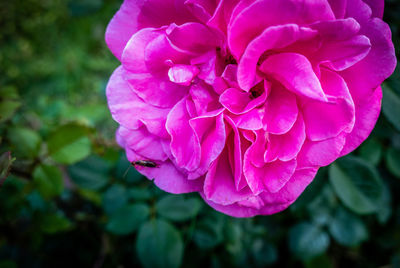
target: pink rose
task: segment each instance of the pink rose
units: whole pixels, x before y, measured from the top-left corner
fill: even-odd
[[[246,217],[276,213],[293,203],[315,176],[319,167],[328,165],[338,158],[354,150],[369,135],[379,115],[382,95],[380,85],[394,70],[396,60],[389,27],[382,20],[384,0],[125,0],[107,28],[106,43],[122,64],[111,76],[107,89],[109,107],[114,118],[120,125],[116,135],[118,143],[124,148],[130,161],[150,161],[150,167],[137,165],[138,171],[154,181],[159,188],[172,193],[184,193],[197,191],[208,204],[217,210],[236,217]]]

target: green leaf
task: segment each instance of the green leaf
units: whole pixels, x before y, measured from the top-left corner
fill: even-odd
[[[58,168],[54,166],[44,165],[38,165],[33,172],[33,178],[36,188],[43,197],[47,199],[60,195],[62,193],[64,186],[61,172]]]
[[[183,258],[183,242],[180,233],[169,223],[163,220],[158,219],[144,223],[139,230],[136,246],[137,254],[142,265],[149,268],[176,268],[180,266]]]
[[[48,142],[48,148],[50,156],[56,161],[63,164],[72,164],[81,160],[85,158],[90,154],[91,150],[91,143],[88,137],[88,130],[86,127],[75,124],[68,124],[60,127],[49,137]]]
[[[386,153],[386,165],[388,169],[395,177],[400,178],[400,150],[395,148],[389,147]]]
[[[373,138],[370,138],[362,144],[359,150],[360,156],[362,158],[373,165],[378,165],[382,156],[382,150],[383,152],[382,146],[378,140]]]
[[[384,114],[388,121],[392,123],[395,128],[400,132],[400,96],[395,93],[392,89],[385,84],[384,86],[383,84],[383,90],[382,109]]]
[[[146,204],[135,204],[131,205],[127,205],[119,209],[114,213],[110,217],[109,221],[106,226],[106,229],[112,233],[119,235],[126,235],[131,233],[137,230],[140,225],[148,218],[150,213],[149,208]]]
[[[16,160],[15,159],[14,157],[13,159],[10,152],[4,152],[4,153],[0,155],[0,186],[2,185],[4,181],[9,175],[11,168],[12,163]]]
[[[350,247],[359,245],[363,241],[367,240],[368,236],[367,228],[366,227],[360,218],[341,207],[339,207],[334,216],[329,222],[329,230],[334,239],[341,245]]]
[[[0,268],[18,268],[17,264],[14,261],[10,260],[1,260],[0,263]]]
[[[35,158],[39,153],[39,151],[42,140],[38,133],[30,129],[21,127],[16,127],[8,130],[8,137],[12,144],[15,149],[15,155],[30,158]]]
[[[329,175],[330,181],[336,193],[340,199],[348,208],[357,213],[362,214],[375,213],[378,208],[378,204],[380,204],[383,197],[383,190],[384,192],[383,184],[376,169],[370,164],[362,159],[350,156],[348,156],[340,159],[330,166]]]
[[[215,247],[223,241],[224,220],[224,216],[221,214],[216,212],[210,214],[206,217],[199,221],[193,234],[193,239],[195,243],[199,248],[204,249],[210,249]]]
[[[45,214],[41,219],[40,224],[40,228],[43,232],[51,234],[63,231],[69,230],[72,226],[71,222],[61,214]]]
[[[19,96],[17,91],[15,87],[9,86],[7,87],[0,87],[0,123],[6,121],[12,117],[15,113],[17,109],[21,106],[21,102],[19,100]]]
[[[68,172],[73,182],[79,186],[85,189],[93,190],[97,190],[101,188],[107,184],[109,180],[110,164],[106,161],[96,156],[90,156],[85,160],[68,167]]]
[[[334,211],[338,204],[337,199],[332,189],[328,183],[320,191],[320,193],[313,201],[308,204],[307,209],[311,218],[314,223],[320,226],[325,226],[330,221],[333,216]]]
[[[117,178],[121,179],[129,183],[136,183],[142,180],[144,176],[140,174],[131,164],[126,158],[125,154],[122,154],[117,164],[116,170],[115,174]]]
[[[102,204],[104,209],[107,214],[111,214],[112,213],[126,204],[128,200],[128,197],[126,188],[121,185],[117,184],[115,184],[106,190],[103,196]]]
[[[328,256],[327,254],[322,254],[324,255],[321,255],[306,261],[304,264],[305,264],[305,268],[319,268],[323,267],[324,268],[332,268],[334,267],[332,262]]]
[[[4,122],[10,119],[15,113],[21,105],[21,102],[16,100],[3,100],[5,101],[0,101],[0,123]]]
[[[157,213],[161,216],[167,219],[175,221],[184,221],[192,218],[197,215],[201,208],[201,203],[199,199],[195,198],[189,198],[185,199],[182,195],[167,195],[158,201],[156,204]]]
[[[326,185],[327,169],[323,167],[323,168],[319,169],[319,170],[316,176],[311,183],[304,191],[300,196],[290,207],[291,210],[297,210],[301,209],[305,207],[311,202],[320,194],[322,190],[324,185]]]
[[[324,253],[327,249],[330,243],[329,235],[317,226],[309,223],[303,222],[292,227],[289,232],[289,244],[290,250],[294,253],[296,257],[303,260],[307,260]]]
[[[386,183],[384,183],[384,193],[382,201],[379,205],[379,207],[377,211],[377,215],[378,221],[382,224],[386,224],[387,222],[390,218],[392,214],[392,201],[390,189]]]
[[[254,240],[252,244],[251,249],[252,256],[256,265],[256,267],[264,267],[268,265],[272,264],[277,261],[278,257],[278,253],[276,248],[270,243],[266,241],[263,239],[259,238]]]
[[[133,187],[128,190],[128,195],[130,199],[142,201],[148,200],[152,198],[152,194],[148,188],[139,188]]]

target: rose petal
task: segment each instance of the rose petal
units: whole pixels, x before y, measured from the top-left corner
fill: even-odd
[[[295,53],[281,53],[279,54],[271,55],[264,61],[260,67],[261,71],[274,78],[285,86],[289,90],[297,94],[321,101],[327,101],[326,97],[318,78],[314,72],[311,64],[305,56]]]
[[[325,103],[309,100],[302,104],[303,109],[302,110],[306,127],[307,137],[313,141],[320,141],[338,136],[343,131],[349,133],[353,128],[355,120],[355,113],[354,104],[345,81],[336,73],[325,69],[321,69],[321,82],[326,94],[334,97],[331,102]]]
[[[121,60],[122,53],[128,41],[134,33],[138,31],[140,27],[137,20],[142,6],[144,1],[125,0],[121,6],[119,10],[114,16],[108,25],[106,31],[105,38],[107,45],[115,56],[120,60]]]
[[[119,127],[118,132],[118,136],[124,140],[124,147],[127,147],[132,150],[136,153],[147,158],[140,160],[163,161],[167,160],[167,156],[162,148],[163,139],[153,135],[143,127],[136,130],[130,130],[123,127]]]
[[[306,139],[300,152],[297,157],[298,167],[312,167],[327,166],[339,157],[342,150],[344,146],[346,139],[346,133],[342,133],[337,136],[332,138],[321,141],[311,141]]]
[[[346,142],[341,152],[341,156],[345,155],[349,153],[355,149],[368,137],[376,123],[377,119],[378,119],[381,107],[382,91],[380,87],[375,90],[372,96],[365,102],[355,106],[355,124],[353,130],[350,134],[346,136]]]
[[[122,66],[120,66],[115,70],[108,83],[106,91],[109,108],[114,120],[115,120],[124,127],[130,129],[138,129],[142,124],[146,125],[148,131],[161,137],[167,137],[168,135],[164,127],[169,109],[158,108],[147,103],[140,99],[130,87],[127,81],[125,80],[126,76],[126,72]]]
[[[228,32],[228,42],[231,52],[236,58],[240,58],[250,41],[260,34],[265,29],[272,26],[292,23],[302,25],[309,24],[316,21],[323,20],[330,20],[334,19],[334,15],[329,5],[326,0],[318,0],[305,2],[300,0],[282,0],[278,1],[274,0],[256,0],[234,17],[232,22],[229,27]]]
[[[238,67],[238,81],[241,88],[247,91],[254,85],[255,81],[257,63],[258,63],[260,57],[265,51],[273,49],[279,49],[287,46],[301,39],[307,39],[316,35],[316,31],[293,24],[287,24],[285,25],[279,25],[266,28],[263,32],[249,43],[244,52],[240,60]]]
[[[193,171],[198,167],[200,163],[201,153],[201,149],[199,139],[193,130],[189,123],[190,118],[187,111],[186,106],[186,98],[184,98],[180,101],[173,107],[168,115],[166,123],[166,128],[171,137],[171,141],[170,146],[172,154],[175,158],[177,165],[189,171]]]
[[[222,111],[214,116],[202,116],[195,118],[191,119],[189,123],[193,130],[195,131],[196,135],[201,142],[201,156],[199,166],[196,170],[189,174],[189,179],[194,179],[205,174],[209,168],[212,162],[218,158],[225,146],[226,138],[225,126]]]
[[[197,67],[190,65],[184,65],[178,64],[173,66],[169,69],[168,74],[170,81],[180,85],[189,86],[194,78],[199,72],[199,70]]]
[[[266,101],[265,108],[263,123],[266,128],[267,132],[274,134],[282,134],[288,132],[291,128],[295,122],[298,114],[298,109],[296,101],[296,97],[290,92],[286,90],[277,84],[273,84],[271,91]]]
[[[244,200],[252,196],[251,191],[247,188],[240,191],[236,190],[234,178],[232,171],[229,164],[229,160],[227,150],[224,151],[217,160],[213,162],[206,176],[204,183],[204,194],[207,200],[223,205],[229,205],[234,203],[240,201]]]
[[[306,137],[304,120],[300,112],[296,121],[292,128],[286,133],[281,135],[275,135],[271,134],[268,138],[268,146],[266,151],[264,154],[264,162],[270,162],[278,159],[282,161],[288,161],[296,157],[304,143]]]

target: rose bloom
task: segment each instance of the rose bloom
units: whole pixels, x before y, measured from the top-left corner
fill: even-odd
[[[395,69],[396,60],[389,27],[382,20],[384,0],[125,0],[107,28],[106,41],[110,49],[122,64],[112,75],[107,87],[108,104],[113,117],[120,125],[116,134],[118,143],[126,150],[129,161],[141,161],[136,166],[138,171],[154,181],[159,188],[171,193],[199,192],[202,198],[214,209],[234,217],[246,217],[272,214],[283,210],[293,203],[316,175],[319,167],[328,165],[338,158],[354,150],[367,138],[374,126],[380,112],[382,92],[380,85]]]

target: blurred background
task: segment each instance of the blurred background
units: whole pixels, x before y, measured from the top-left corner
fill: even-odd
[[[211,209],[195,194],[177,196],[164,193],[134,170],[114,141],[114,133],[117,126],[112,120],[106,104],[105,89],[107,81],[118,62],[108,50],[104,42],[105,27],[123,0],[0,0],[0,185],[0,268],[9,267],[242,267],[394,267],[400,267],[400,70],[385,82],[382,114],[373,133],[357,151],[320,170],[315,180],[289,209],[276,215],[246,219],[238,219],[226,216]],[[386,3],[385,21],[391,25],[395,45],[399,54],[400,3],[393,0]]]

